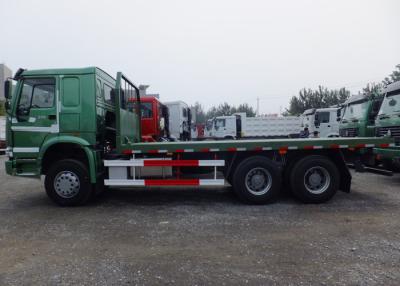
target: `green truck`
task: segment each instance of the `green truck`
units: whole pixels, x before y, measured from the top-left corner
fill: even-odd
[[[400,171],[400,149],[399,145],[400,141],[400,80],[387,86],[384,92],[384,99],[375,122],[376,128],[376,135],[380,137],[384,136],[391,137],[395,140],[396,146],[389,148],[374,148],[374,153],[387,169],[395,171]]]
[[[236,194],[244,202],[258,204],[273,202],[283,187],[290,189],[299,200],[308,203],[319,203],[327,201],[339,190],[350,192],[351,175],[343,159],[347,151],[376,147],[387,148],[393,141],[389,138],[338,138],[235,140],[183,142],[141,142],[140,117],[139,107],[140,101],[139,90],[121,71],[114,78],[99,68],[90,67],[76,69],[18,70],[14,77],[15,89],[11,80],[5,83],[6,105],[8,115],[6,125],[7,153],[6,172],[10,175],[39,178],[44,175],[45,190],[51,199],[62,206],[82,205],[109,187],[196,186],[221,186],[228,180]]]
[[[384,96],[377,94],[373,94],[369,96],[362,94],[351,96],[343,105],[341,121],[339,127],[339,135],[342,137],[375,137],[375,120],[378,114]]]

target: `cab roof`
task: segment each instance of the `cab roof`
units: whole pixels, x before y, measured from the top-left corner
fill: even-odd
[[[352,96],[343,104],[346,105],[358,102],[367,101],[368,99],[368,97],[364,94],[357,94]]]
[[[103,70],[97,67],[86,67],[82,68],[71,68],[49,69],[45,69],[27,70],[23,71],[22,76],[26,76],[57,75],[73,75],[94,74],[103,74],[115,80],[113,77]]]
[[[388,85],[384,91],[385,93],[389,93],[395,91],[400,90],[400,80],[398,81],[397,81]]]

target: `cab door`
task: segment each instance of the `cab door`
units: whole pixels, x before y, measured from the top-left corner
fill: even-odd
[[[317,112],[316,114],[316,118],[315,125],[316,129],[315,130],[319,132],[319,136],[322,137],[327,137],[331,130],[331,123],[330,116],[330,112],[324,111],[322,112]]]
[[[23,79],[17,92],[16,105],[11,122],[11,129],[13,140],[13,154],[16,159],[35,158],[38,156],[40,146],[48,135],[59,132],[57,105],[58,100],[56,98],[58,82],[56,77],[42,77],[38,78],[27,78]]]
[[[116,135],[117,150],[120,152],[127,148],[132,148],[132,144],[141,141],[141,127],[140,104],[141,106],[139,91],[137,87],[124,75],[118,71],[117,76],[116,85],[114,91],[116,98]]]

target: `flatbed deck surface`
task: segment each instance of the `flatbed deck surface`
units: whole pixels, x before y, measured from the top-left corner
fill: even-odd
[[[239,140],[214,140],[198,141],[158,142],[136,143],[126,145],[123,151],[130,151],[136,153],[189,152],[206,152],[237,151],[251,151],[274,150],[294,150],[301,149],[305,150],[320,149],[358,148],[375,147],[387,148],[394,143],[393,139],[386,137],[378,138],[368,137],[363,138],[329,138],[273,139]]]

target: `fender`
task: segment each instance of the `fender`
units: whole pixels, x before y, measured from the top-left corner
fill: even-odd
[[[39,154],[37,159],[39,167],[41,173],[41,166],[43,157],[47,150],[52,146],[56,144],[65,143],[74,144],[79,146],[85,151],[88,161],[89,165],[89,169],[90,179],[91,183],[96,183],[97,179],[96,172],[96,157],[90,146],[89,142],[81,138],[67,135],[61,135],[63,136],[54,137],[48,140],[41,146]]]

